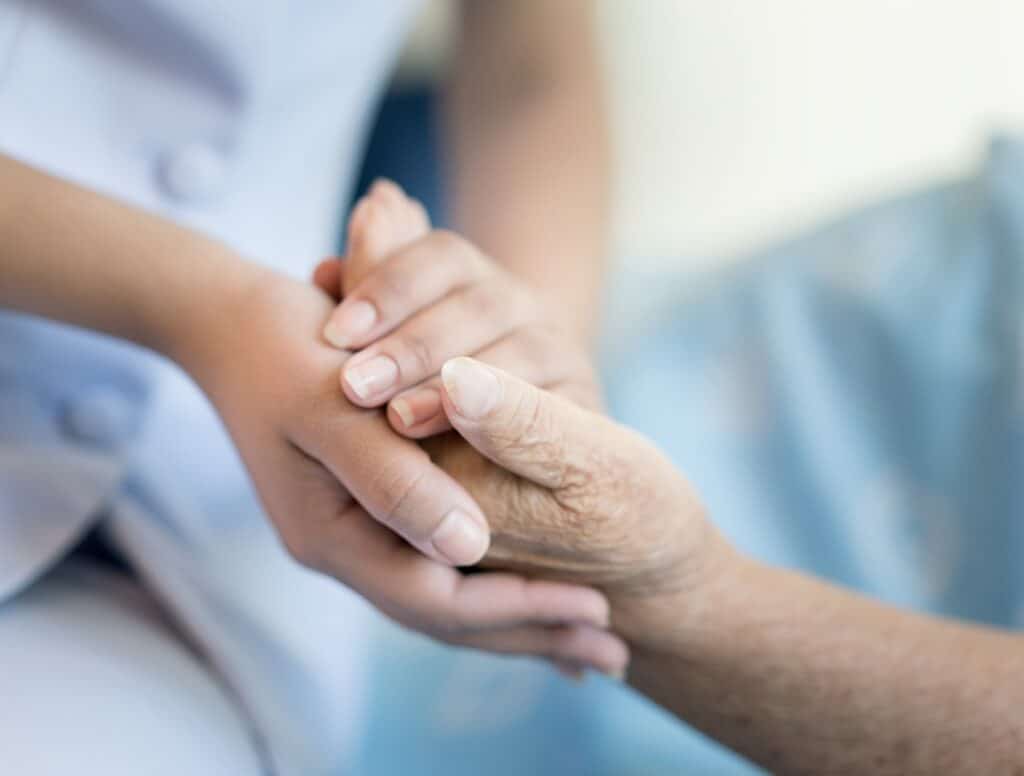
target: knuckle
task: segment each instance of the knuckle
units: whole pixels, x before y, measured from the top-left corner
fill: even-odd
[[[578,631],[569,627],[564,627],[551,632],[549,640],[546,646],[546,654],[550,657],[571,657],[577,655],[581,649],[580,637]]]
[[[545,647],[547,654],[554,656],[571,652],[574,645],[575,640],[573,632],[569,629],[565,627],[552,629],[549,633]]]
[[[592,528],[593,537],[607,535],[609,529],[617,536],[630,522],[623,513],[630,501],[624,483],[623,472],[628,470],[626,462],[616,462],[613,457],[596,450],[579,451],[563,460],[559,486],[553,493],[563,513],[584,521]]]
[[[468,273],[472,277],[478,277],[488,265],[487,261],[477,248],[462,236],[447,229],[434,230],[432,237],[432,243],[435,249],[441,253],[444,258],[464,274]]]
[[[431,236],[431,241],[435,249],[451,257],[456,258],[466,255],[467,251],[471,248],[471,244],[464,238],[460,235],[448,229],[436,229]]]
[[[375,423],[373,412],[350,404],[344,397],[338,399],[337,377],[332,380],[329,389],[334,396],[318,398],[302,407],[303,418],[316,418],[318,422],[309,424],[305,431],[304,439],[309,441],[311,449],[324,456],[326,460],[342,462],[358,451],[358,440],[367,433],[367,428]]]
[[[384,466],[371,484],[379,518],[391,526],[403,522],[409,502],[412,501],[428,475],[422,461],[416,467],[405,461],[393,461]]]
[[[380,268],[367,295],[370,300],[376,302],[377,306],[386,308],[400,304],[412,296],[416,278],[415,273],[403,272],[396,262],[389,262]]]
[[[510,410],[513,425],[521,431],[524,437],[538,439],[537,434],[542,431],[546,424],[545,415],[538,391],[533,389],[524,389],[519,392]]]
[[[458,292],[458,303],[466,317],[471,320],[492,320],[498,315],[503,319],[509,319],[513,318],[508,311],[505,296],[497,289],[479,284],[474,284]]]
[[[500,424],[507,432],[496,435],[491,442],[505,453],[518,458],[529,458],[534,468],[544,472],[548,481],[559,481],[563,479],[565,465],[564,438],[557,424],[553,423],[550,415],[541,399],[539,391],[533,389],[521,391],[509,411],[509,422]]]
[[[415,334],[404,334],[396,341],[396,349],[403,376],[406,380],[433,374],[437,369],[434,356],[434,348],[428,340]]]
[[[558,491],[558,499],[563,509],[576,514],[593,516],[599,513],[605,500],[600,497],[599,489],[595,487],[597,479],[594,470],[576,463],[572,463],[563,466],[561,484]]]

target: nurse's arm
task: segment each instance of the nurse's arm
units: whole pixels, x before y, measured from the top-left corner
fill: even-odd
[[[204,309],[223,294],[241,292],[257,283],[265,272],[214,240],[39,171],[0,154],[0,306],[61,321],[126,339],[174,358],[187,339],[179,335],[190,321],[205,320]]]
[[[818,774],[1016,774],[1024,771],[1024,640],[1014,633],[905,612],[791,571],[761,565],[732,549],[713,528],[686,482],[651,445],[625,428],[501,372],[468,359],[458,359],[445,366],[445,409],[453,426],[481,453],[516,475],[495,486],[494,476],[460,459],[447,463],[489,513],[494,534],[491,563],[603,588],[612,605],[612,623],[631,646],[630,685],[701,730],[774,772]]]
[[[348,404],[337,387],[337,374],[348,355],[329,346],[318,336],[332,305],[328,297],[314,288],[259,266],[203,235],[0,156],[0,306],[87,328],[140,344],[176,360],[206,392],[228,427],[281,534],[290,547],[321,548],[326,543],[309,511],[322,511],[325,519],[359,505],[431,558],[453,565],[474,564],[484,553],[488,540],[485,517],[461,488],[435,466],[415,444],[392,434],[383,416]],[[326,495],[309,505],[307,475],[321,479]],[[301,459],[317,466],[303,475]],[[332,557],[332,569],[348,558]]]
[[[448,91],[448,158],[452,162],[453,226],[481,249],[527,281],[584,344],[592,332],[604,262],[608,216],[609,146],[603,107],[600,69],[593,33],[595,4],[589,0],[517,0],[513,2],[462,0],[457,50]]]

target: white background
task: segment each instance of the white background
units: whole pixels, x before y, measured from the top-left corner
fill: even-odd
[[[788,231],[879,196],[966,171],[981,157],[989,132],[1024,127],[1024,2],[1020,0],[601,0],[601,37],[608,73],[619,163],[614,231],[616,255],[630,266],[646,269],[674,266],[700,269]],[[421,67],[443,40],[443,13],[435,8],[410,62]]]

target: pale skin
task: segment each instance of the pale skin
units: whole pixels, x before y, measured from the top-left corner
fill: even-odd
[[[633,687],[713,737],[777,773],[1019,773],[1024,771],[1024,645],[1018,635],[899,611],[803,575],[766,566],[736,552],[715,529],[688,483],[654,447],[632,432],[585,408],[548,369],[543,345],[530,364],[467,338],[478,357],[447,360],[438,385],[444,416],[468,444],[449,433],[425,442],[433,460],[463,483],[488,515],[493,538],[484,566],[599,587],[611,602],[613,628],[626,639],[633,655],[628,679]],[[322,264],[318,282],[335,282],[341,274],[350,299],[371,300],[382,309],[417,310],[413,316],[393,316],[385,334],[362,353],[388,352],[425,321],[445,322],[467,295],[434,294],[441,301],[401,300],[389,278],[430,234],[420,208],[393,189],[388,196],[371,196],[367,205],[380,225],[401,224],[413,242],[372,266],[357,260],[345,268]],[[421,266],[424,288],[486,289],[495,277],[481,268],[471,246],[463,246],[437,268]],[[520,330],[511,325],[500,336],[515,341]],[[504,370],[530,372],[527,381]],[[494,315],[505,321],[499,301]]]

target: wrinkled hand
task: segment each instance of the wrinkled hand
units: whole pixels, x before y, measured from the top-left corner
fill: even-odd
[[[640,436],[601,416],[492,367],[468,358],[457,358],[444,366],[443,406],[453,427],[488,460],[471,458],[449,443],[426,445],[439,465],[462,482],[488,515],[493,539],[485,565],[600,587],[608,595],[615,616],[622,605],[625,615],[635,613],[637,605],[699,589],[732,552],[705,517],[693,490],[658,451]]]

